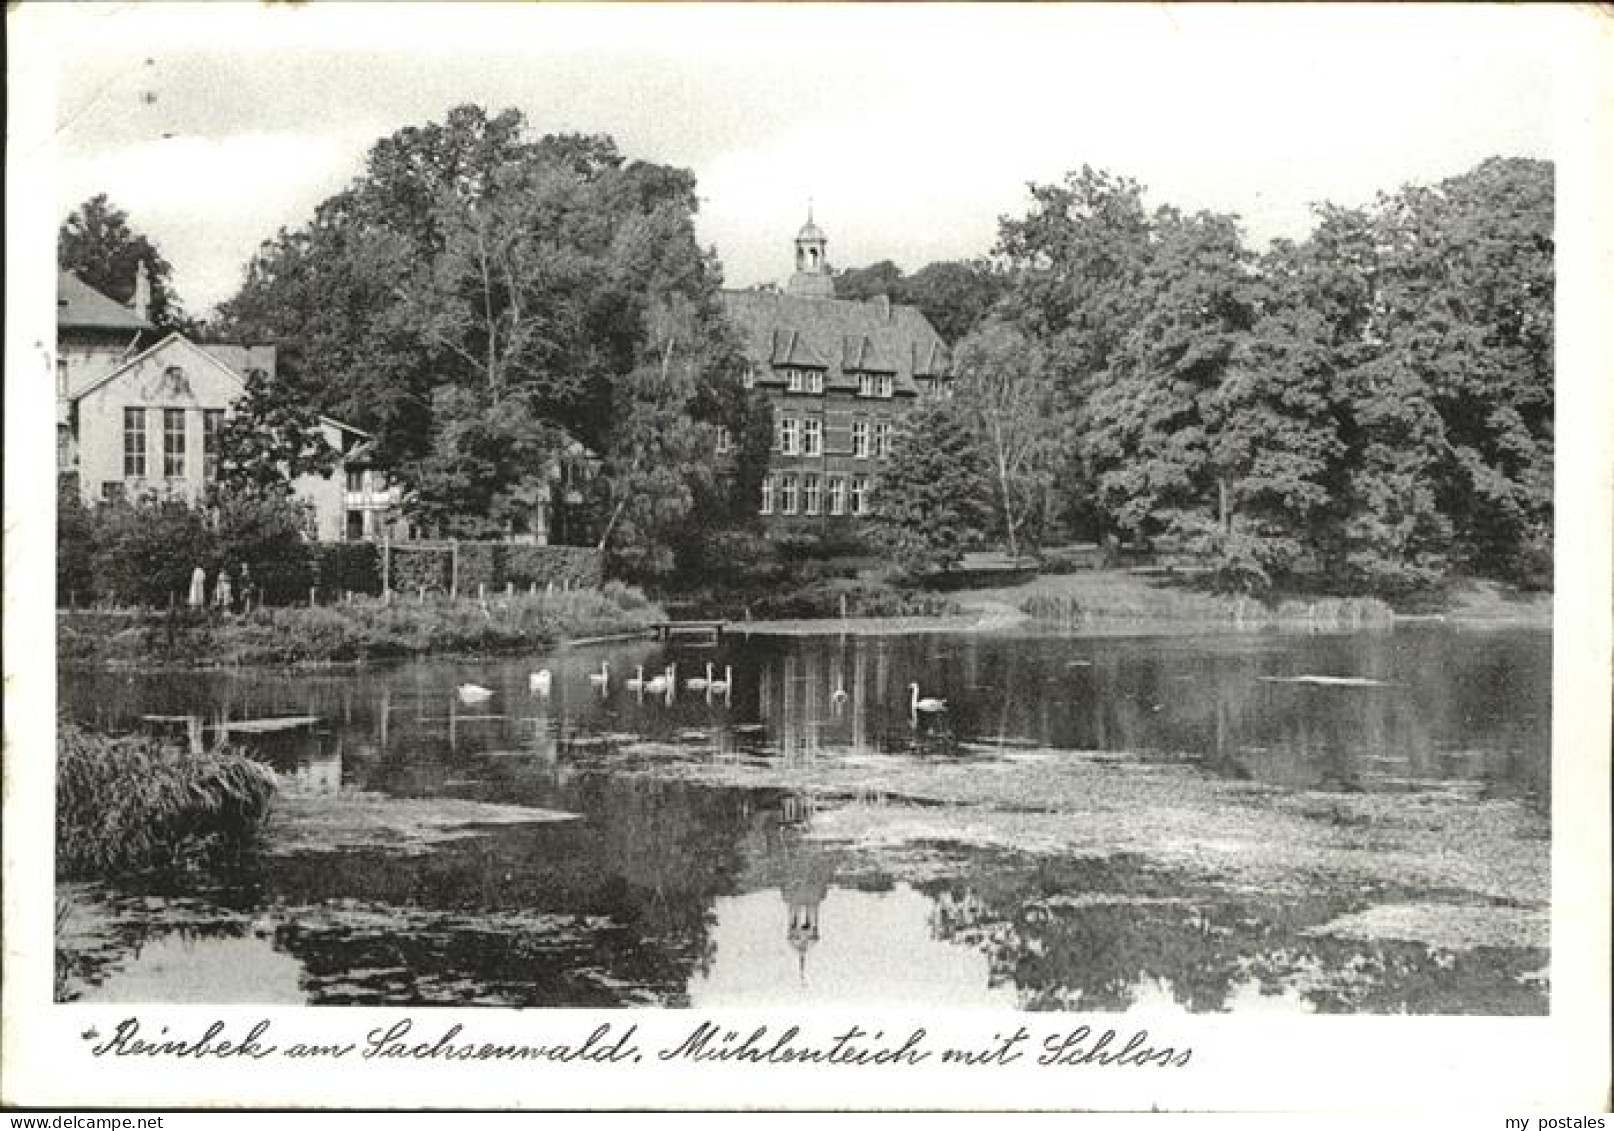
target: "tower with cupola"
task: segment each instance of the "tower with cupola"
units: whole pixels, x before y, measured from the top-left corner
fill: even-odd
[[[787,285],[787,294],[808,298],[834,298],[834,285],[827,257],[827,240],[823,232],[815,225],[810,204],[806,222],[795,238],[795,272]]]

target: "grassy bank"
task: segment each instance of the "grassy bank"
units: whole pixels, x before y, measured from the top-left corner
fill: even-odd
[[[599,589],[482,600],[438,598],[421,602],[402,599],[359,598],[332,606],[271,608],[238,615],[179,610],[170,612],[64,613],[58,615],[58,661],[69,664],[230,665],[310,664],[405,658],[434,654],[490,654],[545,649],[567,639],[639,630],[663,615],[639,590],[613,583]]]
[[[270,769],[244,756],[227,753],[194,754],[146,737],[111,738],[64,723],[58,726],[56,784],[57,793],[56,868],[60,878],[99,878],[142,869],[195,863],[230,854],[252,841],[265,820],[277,782]]]
[[[1095,570],[1075,573],[1040,576],[1022,584],[962,590],[953,595],[967,608],[1010,608],[1038,622],[1067,625],[1137,622],[1243,625],[1276,624],[1310,624],[1333,628],[1353,628],[1389,623],[1406,613],[1452,619],[1551,623],[1551,594],[1517,594],[1489,582],[1461,582],[1399,610],[1380,598],[1307,595],[1278,595],[1268,600],[1202,591],[1183,575],[1120,570]]]

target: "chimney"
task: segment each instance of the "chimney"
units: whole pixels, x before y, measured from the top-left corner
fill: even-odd
[[[150,284],[144,260],[137,262],[137,266],[134,290],[131,303],[134,314],[142,320],[148,320],[150,307],[151,295]]]

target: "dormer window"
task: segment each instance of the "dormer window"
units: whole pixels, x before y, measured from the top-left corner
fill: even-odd
[[[787,391],[798,393],[803,391],[803,374],[801,370],[795,369],[789,369],[786,374],[787,380]]]

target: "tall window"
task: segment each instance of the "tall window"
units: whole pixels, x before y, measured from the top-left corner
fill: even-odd
[[[890,454],[892,427],[890,423],[882,422],[874,424],[874,458],[883,459],[888,458]]]
[[[787,372],[787,391],[799,393],[803,391],[803,372],[798,369],[789,369]]]
[[[862,397],[871,397],[875,395],[874,391],[875,387],[874,378],[872,374],[864,373],[859,374],[859,384],[858,395]]]
[[[890,374],[885,374],[878,377],[876,388],[876,396],[883,398],[891,398],[893,394],[893,380]]]
[[[147,473],[146,409],[142,407],[125,407],[124,412],[124,477],[143,478]]]
[[[68,376],[69,364],[65,357],[59,357],[56,361],[57,395],[61,399],[67,397]]]
[[[805,514],[816,515],[820,513],[821,507],[821,494],[820,477],[816,474],[808,473],[803,476],[803,510]]]
[[[869,480],[867,476],[854,476],[851,481],[851,505],[852,513],[856,515],[864,515],[868,513]]]
[[[785,455],[797,455],[799,451],[799,422],[796,418],[786,417],[780,420],[780,452]]]
[[[728,427],[718,424],[716,431],[715,452],[720,455],[729,453],[732,448],[732,437]]]
[[[754,365],[747,363],[742,374],[742,384],[745,389],[754,389],[756,381],[756,373]]]
[[[829,513],[833,515],[841,515],[845,513],[846,505],[846,492],[847,484],[844,477],[834,476],[829,479],[828,488]]]
[[[163,428],[164,478],[183,478],[185,474],[186,436],[186,413],[184,409],[163,409]]]
[[[806,392],[813,394],[822,394],[824,376],[821,370],[811,370],[806,373]]]
[[[363,492],[364,484],[364,469],[350,467],[346,469],[346,491],[351,494],[358,494]]]
[[[768,475],[763,478],[761,486],[761,497],[760,514],[769,515],[774,512],[775,498],[775,484],[773,475]]]
[[[217,479],[219,474],[221,449],[221,439],[224,420],[224,410],[216,409],[204,409],[203,414],[203,446],[204,476],[210,480]]]
[[[855,420],[852,424],[852,453],[854,458],[863,459],[868,458],[869,450],[869,426],[867,420]]]
[[[818,419],[808,419],[803,422],[803,455],[810,457],[822,455],[822,421]]]
[[[780,513],[788,515],[795,514],[797,509],[797,481],[796,476],[787,474],[780,477]]]

